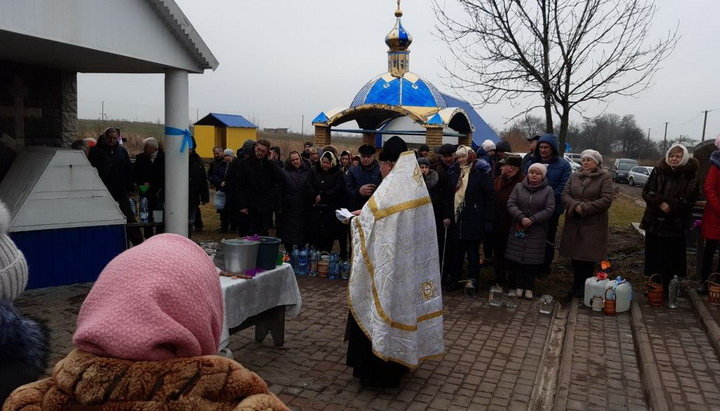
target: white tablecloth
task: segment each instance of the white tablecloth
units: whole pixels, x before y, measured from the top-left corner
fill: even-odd
[[[220,349],[227,348],[229,341],[229,329],[238,326],[248,318],[277,306],[286,306],[285,318],[294,318],[301,310],[302,300],[292,267],[286,263],[271,270],[256,275],[253,279],[248,280],[242,279],[232,279],[228,277],[220,277],[221,287],[223,291],[225,319],[221,338]]]

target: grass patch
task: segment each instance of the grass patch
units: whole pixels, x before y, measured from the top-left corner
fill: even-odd
[[[636,200],[620,192],[614,200],[609,211],[609,225],[612,227],[628,227],[631,223],[640,221],[644,212],[645,207],[639,205],[635,202]]]

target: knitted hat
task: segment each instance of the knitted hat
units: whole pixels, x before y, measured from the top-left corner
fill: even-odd
[[[512,151],[511,146],[509,141],[505,140],[500,140],[496,145],[495,149],[499,152],[510,152]]]
[[[522,158],[518,156],[508,156],[508,157],[501,159],[499,162],[500,165],[508,165],[517,167],[521,167],[522,162]]]
[[[599,167],[601,165],[603,160],[601,155],[598,151],[590,149],[587,149],[581,152],[581,159],[584,158],[588,158],[592,159]]]
[[[235,153],[234,150],[228,148],[223,151],[223,156],[228,156],[235,157]]]
[[[720,149],[720,133],[716,138],[714,143],[717,148]]]
[[[8,234],[11,221],[11,216],[5,204],[0,201],[0,300],[13,300],[22,293],[27,285],[28,279],[28,266],[23,254],[17,247]]]
[[[528,171],[528,175],[532,170],[536,170],[540,172],[544,179],[547,173],[547,167],[545,164],[539,163],[534,163],[529,167]]]
[[[439,154],[442,155],[449,155],[454,154],[456,150],[456,146],[455,146],[451,144],[444,144],[434,150]]]
[[[417,159],[419,165],[424,165],[429,167],[431,165],[429,159],[425,157],[421,157]]]
[[[393,162],[397,161],[400,156],[403,152],[407,151],[407,146],[404,140],[397,136],[393,136],[384,143],[383,149],[379,156],[379,161],[388,161]]]
[[[217,354],[223,322],[223,302],[217,269],[203,249],[187,238],[174,234],[159,234],[117,256],[104,269],[85,300],[80,310],[73,342],[79,349],[96,355],[133,360],[157,361],[173,358]]]
[[[483,141],[481,145],[483,149],[487,152],[488,152],[492,151],[496,149],[496,146],[494,142],[488,139],[487,139]]]

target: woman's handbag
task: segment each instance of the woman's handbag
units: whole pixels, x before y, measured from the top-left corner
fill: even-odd
[[[223,210],[226,204],[226,194],[222,191],[217,191],[214,196],[213,203],[216,209],[219,210]]]

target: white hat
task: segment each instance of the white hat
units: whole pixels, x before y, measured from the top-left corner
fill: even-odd
[[[540,172],[543,178],[545,178],[547,173],[547,167],[545,164],[539,163],[535,163],[531,164],[528,170],[528,175],[530,171],[534,169]]]
[[[494,142],[488,139],[487,139],[483,141],[481,145],[484,151],[488,152],[492,151],[496,149],[496,146]]]
[[[603,160],[602,156],[598,151],[590,149],[587,149],[581,152],[581,159],[584,158],[589,158],[593,160],[598,166],[600,166]]]

